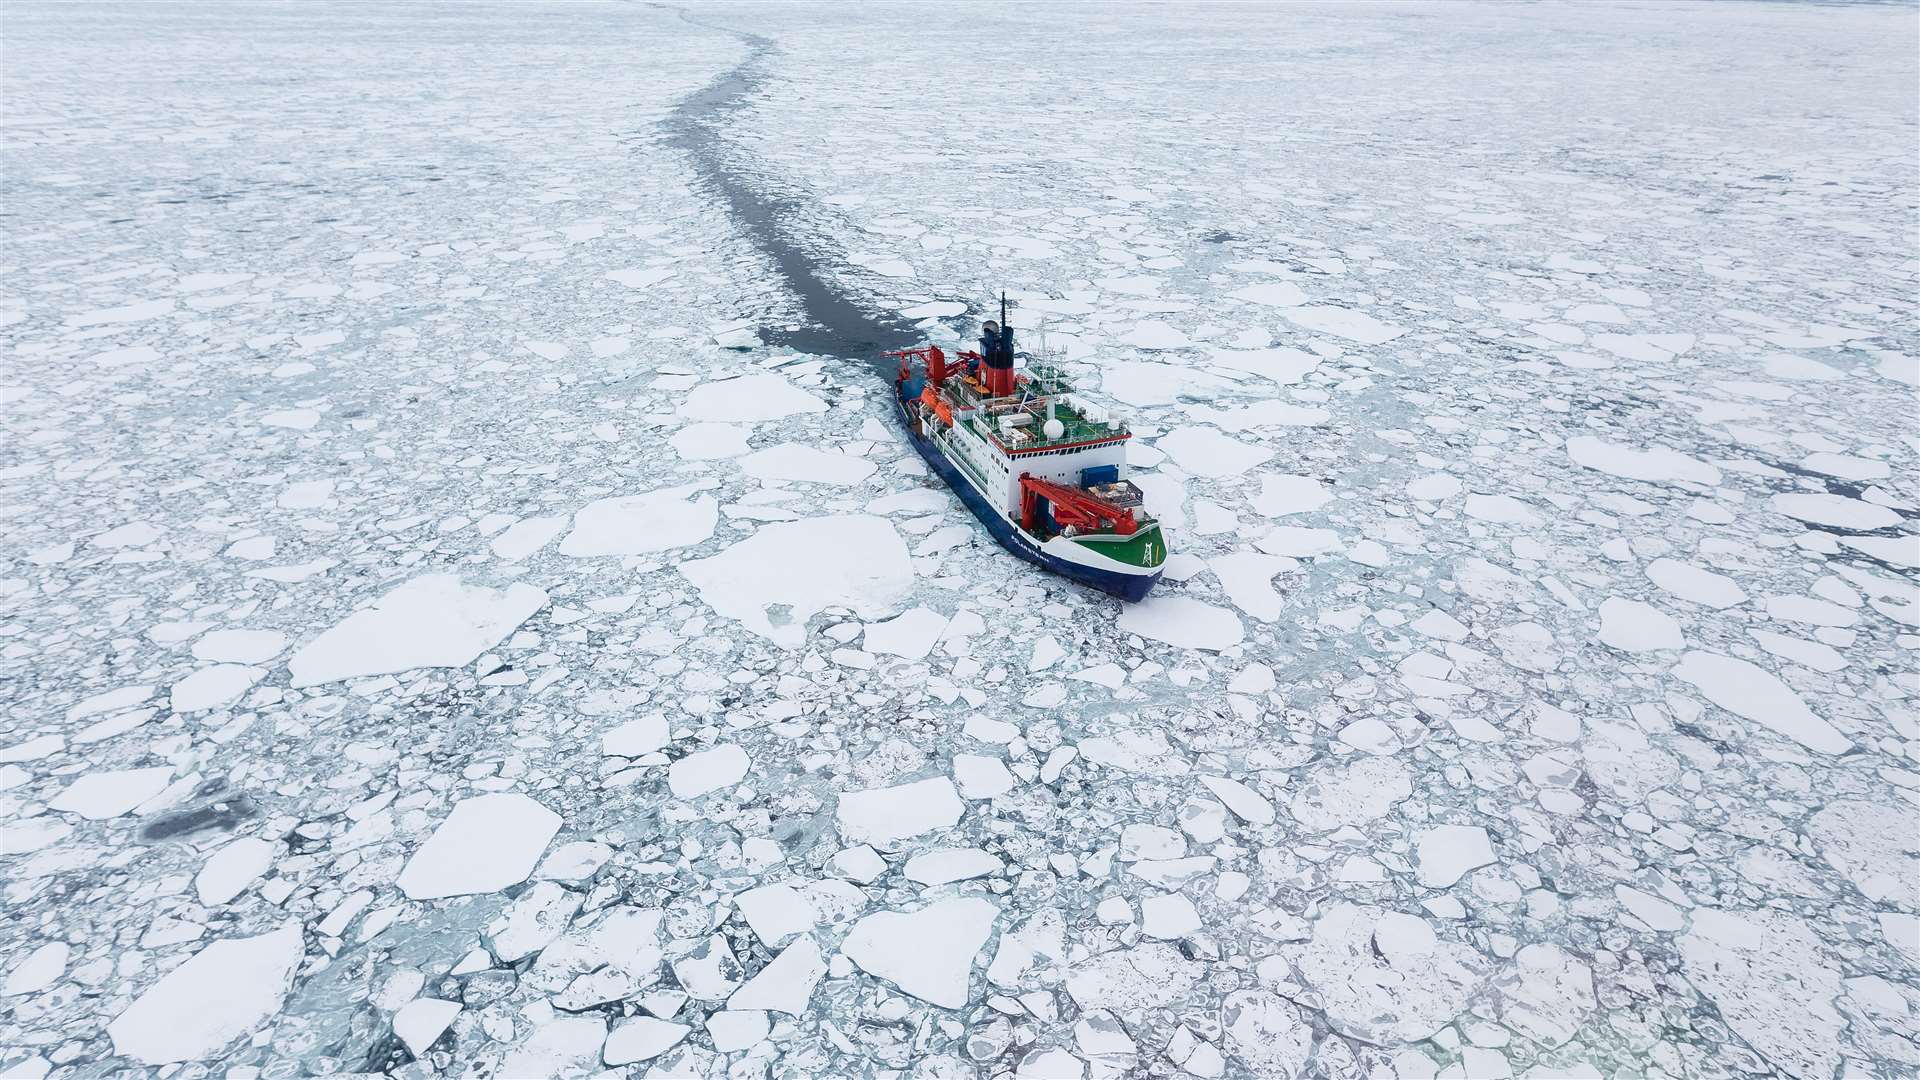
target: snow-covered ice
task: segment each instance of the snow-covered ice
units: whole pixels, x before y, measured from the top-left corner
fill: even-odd
[[[1920,74],[1910,5],[1455,5],[1419,21],[1397,6],[1032,7],[885,5],[72,6],[23,0],[6,10],[0,491],[7,556],[0,559],[0,1074],[453,1075],[1283,1077],[1911,1076],[1920,999],[1920,736],[1914,115]],[[882,351],[923,340],[965,350],[1003,288],[1021,339],[1133,427],[1126,458],[1174,553],[1150,601],[1127,607],[1009,557],[897,434]]]

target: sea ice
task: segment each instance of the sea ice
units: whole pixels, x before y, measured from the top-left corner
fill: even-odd
[[[713,535],[719,516],[716,499],[703,493],[711,484],[694,484],[660,489],[642,494],[604,498],[587,504],[574,515],[573,527],[557,549],[563,555],[579,558],[642,554],[670,550],[700,543]]]
[[[410,899],[423,900],[497,891],[526,880],[561,824],[560,817],[533,799],[521,793],[499,792],[466,798],[458,802],[425,843],[415,851],[399,874],[397,884]]]
[[[1179,428],[1161,437],[1155,446],[1169,455],[1191,475],[1214,477],[1237,476],[1273,457],[1272,451],[1259,446],[1241,442],[1225,435],[1216,428],[1195,426]]]
[[[298,923],[290,923],[258,936],[217,940],[153,983],[106,1027],[116,1053],[149,1066],[194,1060],[213,1054],[278,1012],[304,954],[303,934]]]
[[[837,817],[842,834],[851,842],[864,843],[885,849],[895,846],[898,842],[927,832],[952,826],[960,820],[966,808],[947,776],[936,776],[892,787],[841,793],[838,799]]]
[[[1566,442],[1566,451],[1573,462],[1586,468],[1626,478],[1659,483],[1683,481],[1711,486],[1720,484],[1722,473],[1713,466],[1669,448],[1656,446],[1646,450],[1638,450],[1590,436],[1576,436]]]
[[[1601,622],[1598,638],[1604,644],[1623,651],[1638,652],[1684,648],[1685,639],[1678,621],[1656,608],[1643,602],[1616,597],[1610,597],[1601,603],[1599,610]]]
[[[678,409],[681,416],[696,421],[754,423],[781,419],[793,415],[822,412],[827,409],[826,403],[811,393],[795,386],[779,375],[772,373],[753,373],[733,379],[704,382],[689,391]]]
[[[1810,749],[1832,754],[1845,753],[1853,744],[1828,722],[1813,714],[1798,694],[1770,672],[1737,658],[1697,650],[1685,653],[1673,671],[1675,677],[1696,687],[1709,700],[1727,710],[1755,722]]]
[[[1124,608],[1117,623],[1119,630],[1180,647],[1218,652],[1238,645],[1244,638],[1244,628],[1238,617],[1230,610],[1214,606],[1188,597],[1158,594]]]
[[[856,485],[865,481],[875,470],[874,462],[845,453],[794,443],[784,443],[751,453],[740,459],[740,468],[749,475],[764,480],[796,481],[840,485]]]
[[[457,667],[469,664],[548,602],[545,591],[518,582],[499,590],[463,584],[456,575],[430,574],[409,580],[300,648],[288,662],[294,688],[425,667]]]
[[[969,1003],[969,983],[974,960],[986,942],[998,915],[996,904],[980,898],[953,898],[937,901],[913,912],[887,911],[867,916],[855,923],[841,946],[845,955],[866,972],[890,982],[912,996],[946,1008],[961,1009]]]
[[[681,758],[669,767],[669,786],[676,798],[690,800],[735,784],[745,777],[750,764],[747,753],[738,745],[722,745]]]
[[[175,772],[170,766],[91,772],[76,779],[48,804],[51,809],[97,820],[109,818],[125,814],[165,789]]]
[[[746,628],[788,648],[798,648],[805,640],[807,620],[829,606],[847,606],[866,618],[886,616],[904,599],[913,581],[913,571],[904,542],[885,518],[863,515],[844,515],[770,524],[714,556],[682,563],[680,570],[699,589],[703,600],[718,614],[738,621]]]
[[[1383,344],[1407,333],[1405,328],[1379,320],[1362,311],[1327,305],[1297,307],[1282,307],[1281,314],[1290,321],[1307,329],[1371,345]]]
[[[1420,883],[1431,888],[1445,888],[1455,883],[1470,870],[1496,862],[1485,828],[1444,824],[1423,829],[1416,841],[1416,854]]]

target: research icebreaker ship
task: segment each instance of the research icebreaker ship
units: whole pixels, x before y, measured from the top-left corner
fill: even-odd
[[[1015,372],[1012,328],[1006,324],[1006,301],[1002,296],[1000,323],[987,322],[979,351],[962,351],[951,361],[937,345],[888,353],[901,361],[896,381],[900,415],[913,446],[1003,546],[1019,557],[1078,582],[1133,602],[1144,598],[1163,573],[1168,552],[1160,524],[1144,509],[1141,491],[1127,477],[1125,446],[1131,434],[1124,424],[1077,395],[1062,371],[1037,361]]]

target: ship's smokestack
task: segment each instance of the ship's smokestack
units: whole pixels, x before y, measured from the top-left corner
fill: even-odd
[[[982,339],[983,375],[988,394],[993,397],[1010,396],[1014,391],[1013,367],[1014,363],[1013,331],[1007,320],[1007,301],[1004,291],[1001,296],[1001,318],[998,328]]]

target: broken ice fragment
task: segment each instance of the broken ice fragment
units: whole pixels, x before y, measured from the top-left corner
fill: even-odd
[[[913,912],[890,911],[873,914],[856,922],[841,946],[845,955],[866,972],[890,982],[912,996],[951,1009],[965,1008],[969,1000],[969,983],[974,960],[988,938],[999,911],[993,903],[980,898],[943,899]]]
[[[690,800],[733,785],[745,777],[750,765],[748,755],[740,746],[728,744],[689,755],[674,762],[669,770],[669,785],[676,798]]]
[[[1845,753],[1853,744],[1831,724],[1812,713],[1797,693],[1769,672],[1746,661],[1698,650],[1685,653],[1672,675],[1695,686],[1709,700],[1724,709],[1755,722],[1810,749],[1831,754]]]
[[[1427,828],[1420,833],[1416,845],[1420,883],[1431,888],[1443,888],[1453,885],[1470,870],[1496,862],[1485,830],[1479,827],[1456,825],[1440,825]]]
[[[150,1066],[195,1060],[214,1054],[278,1011],[305,951],[301,926],[291,923],[259,936],[215,941],[150,985],[131,1005],[107,1026],[116,1053]]]
[[[530,797],[517,793],[494,793],[467,798],[459,802],[426,842],[414,853],[401,872],[396,883],[410,899],[423,900],[497,891],[526,880],[562,822],[559,816]]]
[[[469,664],[547,603],[546,592],[518,582],[500,590],[465,585],[454,575],[432,574],[415,578],[390,591],[371,607],[356,612],[300,649],[288,662],[294,688],[425,667],[461,667]]]
[[[810,937],[802,937],[791,944],[728,998],[727,1008],[731,1010],[754,1010],[779,1012],[797,1016],[805,1013],[818,983],[827,973],[827,964],[819,945]]]
[[[844,515],[770,524],[712,557],[684,562],[679,568],[714,611],[783,646],[796,649],[804,642],[807,620],[828,606],[849,606],[864,618],[887,616],[905,596],[915,577],[906,547],[893,525],[883,518],[866,515]]]
[[[848,840],[888,848],[905,839],[956,824],[966,809],[948,776],[937,776],[893,787],[841,793],[838,800],[837,817],[842,833]]]

